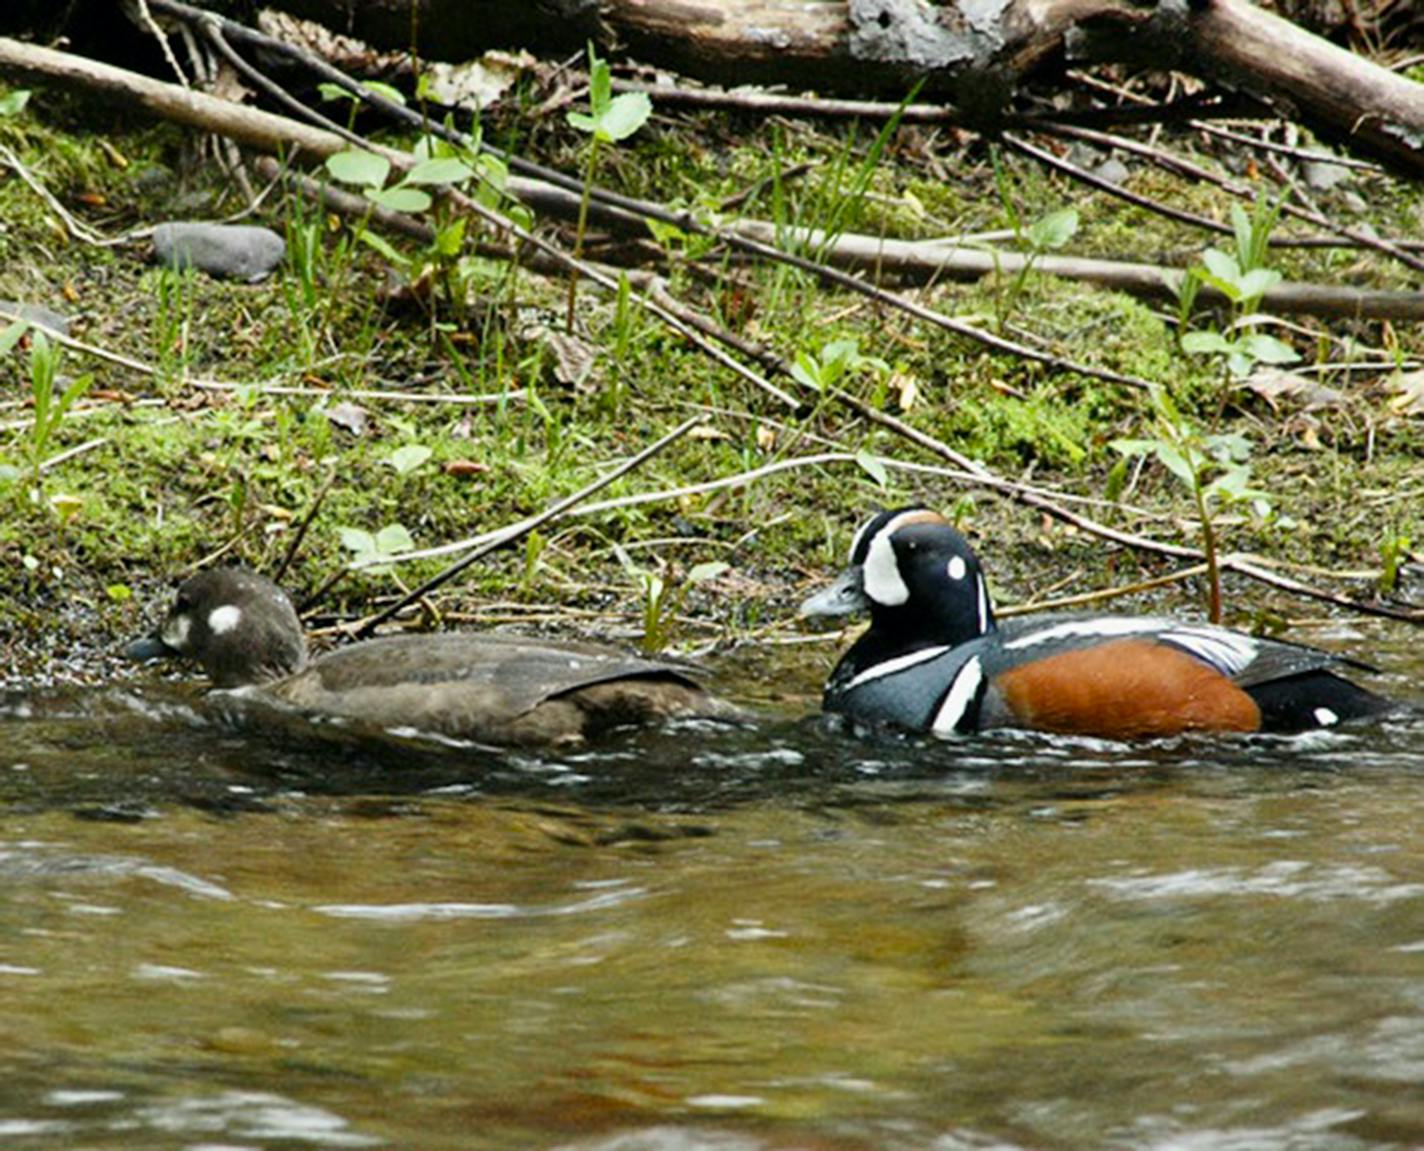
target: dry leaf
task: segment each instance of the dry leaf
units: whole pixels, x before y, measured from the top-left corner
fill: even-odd
[[[1279,401],[1289,399],[1306,408],[1343,407],[1348,398],[1345,393],[1322,384],[1311,376],[1274,367],[1258,366],[1246,381],[1247,388],[1265,400],[1275,410],[1279,408]]]
[[[770,452],[775,449],[777,441],[777,431],[773,428],[763,424],[757,426],[755,434],[756,442],[759,449],[765,452]]]
[[[341,401],[324,409],[328,422],[358,437],[365,435],[369,428],[369,414],[365,409],[347,401]]]
[[[446,475],[458,478],[470,478],[487,473],[491,470],[491,465],[482,462],[461,458],[446,461],[442,468]]]
[[[1393,396],[1389,403],[1390,408],[1398,414],[1405,415],[1424,415],[1424,371],[1417,370],[1411,372],[1398,374],[1392,381],[1390,387]]]

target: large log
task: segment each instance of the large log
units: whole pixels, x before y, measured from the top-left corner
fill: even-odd
[[[1407,175],[1424,175],[1424,88],[1242,0],[952,0],[934,6],[918,0],[537,0],[519,4],[487,0],[268,0],[272,6],[321,20],[388,48],[408,47],[414,38],[425,54],[459,59],[496,46],[563,52],[590,36],[620,43],[641,59],[721,84],[776,83],[847,95],[899,95],[921,79],[927,94],[952,100],[974,126],[993,128],[1023,80],[1066,62],[1122,62],[1187,71],[1235,87],[1361,154],[1381,160]]]

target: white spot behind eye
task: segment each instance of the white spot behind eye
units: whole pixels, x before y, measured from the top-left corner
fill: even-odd
[[[242,617],[241,609],[237,606],[232,604],[226,604],[213,609],[209,615],[207,621],[209,629],[214,635],[223,635],[235,629],[241,621]]]
[[[966,576],[967,566],[964,560],[961,556],[955,555],[949,561],[947,567],[947,573],[952,580],[959,581]]]
[[[163,624],[160,637],[165,644],[177,651],[182,651],[186,650],[189,635],[191,628],[191,617],[186,613],[171,615]]]

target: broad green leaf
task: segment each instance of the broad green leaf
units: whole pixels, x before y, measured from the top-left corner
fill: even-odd
[[[55,512],[61,524],[69,524],[82,509],[83,505],[83,499],[76,495],[67,493],[55,493],[49,497],[50,505]]]
[[[1242,273],[1235,258],[1215,248],[1208,248],[1202,253],[1201,261],[1211,275],[1234,286],[1238,284]]]
[[[414,549],[414,541],[409,531],[402,524],[391,524],[381,529],[375,536],[376,549],[383,555],[391,555]]]
[[[1258,362],[1273,364],[1283,364],[1296,362],[1302,357],[1287,344],[1275,337],[1264,333],[1256,332],[1243,337],[1238,344],[1244,353]]]
[[[11,323],[0,335],[0,355],[6,354],[13,349],[28,330],[30,326],[29,322],[22,319]]]
[[[688,582],[695,584],[706,582],[719,576],[730,570],[730,565],[722,561],[706,561],[695,565],[690,569],[687,575]]]
[[[1219,333],[1211,331],[1196,331],[1185,333],[1181,338],[1182,349],[1191,354],[1218,354],[1228,352],[1234,347],[1231,342]]]
[[[345,183],[378,188],[383,185],[390,171],[390,162],[381,155],[362,150],[348,150],[328,157],[324,165],[333,178]]]
[[[399,89],[387,84],[377,81],[364,81],[363,86],[368,92],[382,97],[401,106],[405,106],[407,102],[404,93]]]
[[[805,351],[799,351],[791,368],[791,376],[803,385],[815,391],[824,391],[824,386],[821,365],[816,361]]]
[[[1159,441],[1148,439],[1115,439],[1108,444],[1111,448],[1126,456],[1142,456],[1154,453]]]
[[[323,82],[318,84],[318,94],[323,101],[334,101],[343,99],[354,102],[358,101],[359,97],[339,85],[332,83]]]
[[[369,199],[381,206],[390,210],[409,214],[425,212],[431,205],[432,201],[430,195],[421,189],[398,185],[387,189],[366,188],[365,193]]]
[[[369,532],[363,529],[344,527],[338,527],[338,533],[343,547],[354,553],[358,559],[375,553],[376,549],[375,537]]]
[[[1258,299],[1268,290],[1280,282],[1282,278],[1281,273],[1273,269],[1263,268],[1255,268],[1244,275],[1240,280],[1238,286],[1244,299]]]
[[[602,115],[598,117],[598,126],[601,134],[608,142],[618,142],[631,136],[643,126],[651,116],[652,106],[649,97],[644,93],[622,93],[612,100]]]
[[[1185,455],[1177,447],[1163,441],[1156,441],[1153,446],[1153,452],[1161,463],[1175,476],[1189,486],[1195,486],[1195,471]]]
[[[437,252],[443,257],[454,257],[461,251],[466,233],[468,218],[464,216],[459,216],[437,232],[434,245]]]
[[[1049,213],[1034,222],[1029,228],[1027,234],[1030,245],[1037,250],[1058,249],[1065,245],[1077,232],[1079,225],[1079,216],[1075,208],[1066,207]]]
[[[882,460],[865,450],[856,452],[855,461],[881,488],[887,487],[889,480],[888,473]]]
[[[429,460],[432,455],[432,449],[422,444],[406,444],[392,452],[386,461],[399,475],[406,475],[413,471]]]
[[[442,157],[424,160],[414,166],[404,177],[401,184],[410,185],[447,185],[461,183],[474,175],[474,171],[461,160],[451,157]]]
[[[31,96],[31,90],[17,89],[0,97],[0,117],[9,117],[19,115],[25,108]]]
[[[580,131],[591,134],[598,130],[598,124],[590,115],[581,112],[569,111],[566,115],[566,120],[569,125]]]

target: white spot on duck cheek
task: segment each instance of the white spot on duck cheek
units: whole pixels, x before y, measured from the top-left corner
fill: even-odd
[[[949,577],[955,581],[960,581],[964,579],[967,571],[967,566],[964,560],[961,556],[956,555],[949,560],[946,570]]]
[[[222,635],[232,631],[240,624],[242,617],[241,609],[235,605],[229,604],[216,607],[209,615],[207,621],[210,632],[215,635]]]
[[[1339,723],[1339,715],[1329,708],[1323,706],[1315,708],[1313,714],[1315,719],[1318,724],[1323,727],[1328,727]]]
[[[866,596],[875,603],[885,606],[898,606],[907,602],[910,592],[900,573],[897,559],[891,540],[893,524],[880,532],[871,540],[863,566],[863,590]]]
[[[171,615],[165,622],[160,633],[160,637],[167,646],[181,652],[187,650],[188,641],[191,628],[191,618],[187,613]]]

